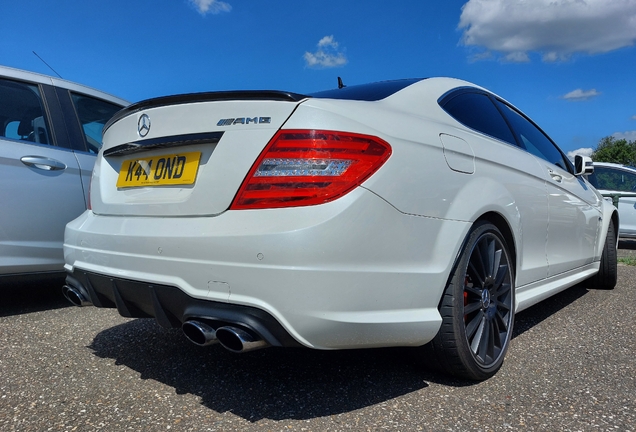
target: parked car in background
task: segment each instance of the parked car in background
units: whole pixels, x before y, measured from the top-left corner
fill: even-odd
[[[507,101],[472,83],[447,78],[390,81],[336,89],[308,95],[275,91],[239,91],[170,96],[139,102],[119,112],[104,128],[104,146],[96,164],[91,190],[91,208],[67,225],[65,237],[66,296],[76,304],[115,308],[126,317],[154,317],[162,327],[181,327],[190,341],[203,346],[218,343],[234,353],[270,346],[301,346],[318,349],[345,349],[396,346],[414,347],[449,373],[475,380],[487,379],[499,369],[511,340],[515,313],[590,277],[589,285],[608,290],[616,285],[617,210],[585,180],[594,169],[590,158],[578,156],[573,166],[551,139],[531,120]]]
[[[64,274],[62,245],[65,224],[87,210],[88,192],[92,169],[101,145],[102,128],[109,118],[128,103],[124,100],[90,88],[60,79],[6,67],[0,67],[0,200],[2,207],[0,214],[0,284],[16,280],[47,278]]]
[[[622,194],[636,194],[636,167],[632,167],[620,164],[598,162],[594,162],[594,173],[589,176],[589,180],[603,195]],[[619,236],[625,238],[636,238],[636,197],[624,196],[618,200],[618,208],[620,217]]]

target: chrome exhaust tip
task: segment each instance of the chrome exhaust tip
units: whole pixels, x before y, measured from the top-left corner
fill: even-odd
[[[200,346],[208,346],[219,342],[216,336],[216,331],[209,325],[199,321],[193,320],[188,320],[182,324],[182,330],[187,339],[193,343]]]
[[[70,302],[74,305],[80,307],[93,305],[86,297],[82,292],[82,291],[72,286],[68,285],[64,285],[62,289],[64,297]]]
[[[228,326],[217,328],[216,332],[216,336],[223,347],[232,352],[238,353],[242,353],[258,349],[267,347],[268,343],[264,340],[246,331],[239,328]]]

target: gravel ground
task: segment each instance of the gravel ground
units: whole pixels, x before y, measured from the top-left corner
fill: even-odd
[[[614,291],[595,291],[581,284],[517,315],[514,338],[502,370],[488,382],[476,383],[454,380],[419,366],[408,349],[389,349],[325,352],[302,349],[267,349],[235,356],[218,346],[200,348],[188,342],[178,330],[165,330],[149,319],[124,319],[113,309],[68,307],[57,286],[5,288],[0,310],[0,431],[140,431],[325,431],[366,430],[497,431],[501,430],[636,431],[636,314],[636,267],[619,266],[619,284]]]

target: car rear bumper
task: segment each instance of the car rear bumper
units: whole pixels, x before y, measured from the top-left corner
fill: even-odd
[[[152,284],[143,282],[116,278],[75,269],[66,279],[67,286],[77,289],[85,299],[95,306],[107,308],[117,308],[121,316],[135,318],[155,318],[160,325],[167,328],[180,327],[182,323],[191,320],[203,321],[215,328],[230,325],[237,325],[243,327],[256,334],[271,346],[296,347],[300,346],[273,317],[260,309],[250,307],[193,298],[187,295],[184,291],[172,286]]]
[[[220,320],[248,327],[272,345],[291,346],[296,344],[323,349],[421,345],[432,339],[438,331],[441,320],[437,307],[462,240],[470,227],[470,223],[403,214],[367,189],[359,188],[344,197],[325,205],[285,209],[228,211],[216,217],[176,217],[164,218],[101,216],[88,211],[67,226],[65,236],[65,260],[70,282],[79,284],[96,306],[117,307],[122,315],[137,317],[154,316],[161,325],[177,327],[190,318],[226,313]]]

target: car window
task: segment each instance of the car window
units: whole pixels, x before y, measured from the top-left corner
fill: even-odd
[[[0,79],[0,137],[42,144],[51,144],[48,124],[40,91],[37,85],[4,79]]]
[[[82,94],[72,93],[72,99],[80,122],[83,130],[89,152],[94,153],[98,153],[102,145],[102,132],[105,124],[121,107],[117,105],[95,98],[87,96]]]
[[[513,128],[518,135],[519,141],[524,148],[530,153],[547,161],[569,172],[569,165],[566,161],[564,156],[556,146],[544,133],[525,117],[511,107],[501,101],[497,101],[497,103]]]
[[[500,113],[487,95],[479,93],[469,92],[463,92],[443,102],[442,108],[461,123],[473,129],[506,142],[516,145],[514,137],[509,127]]]
[[[385,81],[368,84],[350,86],[346,86],[341,88],[312,93],[307,96],[317,98],[340,99],[368,101],[377,101],[388,97],[410,85],[422,80],[420,77],[415,79],[409,79]]]
[[[627,192],[633,192],[636,188],[636,174],[628,171],[614,168],[598,166],[595,165],[594,170],[595,186],[599,189],[620,191]]]

